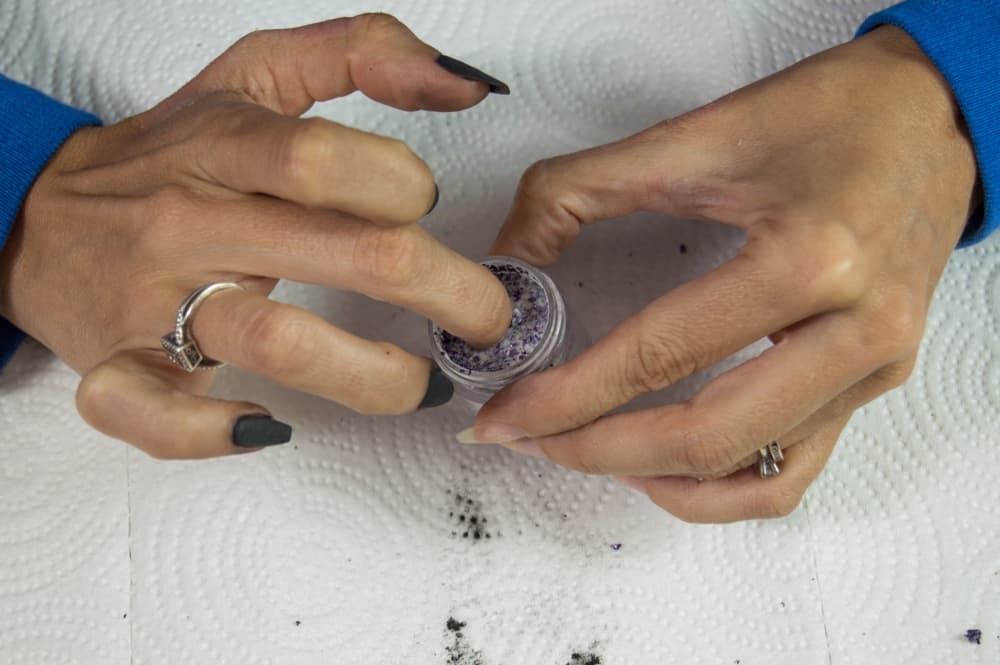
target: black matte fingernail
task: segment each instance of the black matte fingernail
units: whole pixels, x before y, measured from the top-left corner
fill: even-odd
[[[443,405],[450,401],[454,393],[454,387],[450,380],[443,374],[440,368],[434,365],[431,370],[430,376],[426,393],[418,409],[425,409],[432,408]]]
[[[440,195],[440,190],[436,182],[435,185],[435,192],[434,197],[432,203],[430,207],[425,214],[425,216],[430,214],[436,207],[439,201]]]
[[[504,95],[510,94],[510,89],[506,84],[482,71],[463,62],[445,55],[439,55],[437,59],[437,63],[448,72],[467,80],[486,83],[492,93]]]
[[[290,425],[276,420],[269,415],[257,414],[242,416],[236,420],[232,430],[232,441],[235,445],[243,447],[263,447],[285,443],[291,440],[292,429]]]

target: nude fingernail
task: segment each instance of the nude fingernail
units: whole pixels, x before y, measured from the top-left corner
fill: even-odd
[[[520,454],[537,458],[546,458],[545,454],[540,446],[537,442],[530,440],[516,440],[501,444],[505,447]]]
[[[460,432],[455,436],[457,441],[464,444],[499,444],[504,445],[510,442],[527,438],[527,433],[520,429],[501,425],[484,425],[479,428],[478,433],[476,427],[471,427]]]

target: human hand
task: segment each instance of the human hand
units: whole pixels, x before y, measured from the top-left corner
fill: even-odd
[[[697,110],[616,143],[537,163],[523,177],[515,203],[492,251],[544,265],[554,261],[586,224],[642,210],[726,223],[746,230],[746,241],[736,258],[655,300],[569,364],[530,377],[497,394],[477,415],[474,429],[459,439],[501,443],[582,472],[618,476],[663,508],[689,522],[719,522],[788,515],[821,470],[854,409],[905,381],[912,369],[932,293],[977,199],[975,158],[948,86],[914,42],[904,32],[888,27],[821,54]],[[766,336],[774,343],[765,353],[716,378],[688,402],[631,413],[603,415],[643,393],[659,390]],[[758,450],[775,439],[787,453],[780,476],[761,480],[754,464]]]
[[[416,310],[456,333],[484,345],[499,339],[509,322],[510,309],[505,290],[487,270],[442,246],[416,224],[437,201],[436,183],[428,166],[402,143],[317,118],[298,119],[313,103],[359,91],[376,101],[403,109],[457,110],[477,104],[489,93],[488,83],[463,80],[436,63],[437,52],[388,15],[365,15],[286,30],[256,32],[240,40],[180,90],[154,108],[109,127],[82,129],[70,138],[35,182],[0,260],[0,314],[46,345],[83,376],[77,395],[79,413],[96,428],[159,457],[202,457],[227,454],[288,439],[289,429],[256,404],[205,398],[215,372],[186,373],[167,361],[158,338],[172,329],[178,305],[191,290],[210,282],[233,281],[245,288],[213,294],[198,310],[191,329],[203,354],[367,413],[403,413],[448,399],[450,386],[431,370],[431,362],[390,344],[367,341],[341,331],[310,312],[266,299],[279,277],[351,290]]]

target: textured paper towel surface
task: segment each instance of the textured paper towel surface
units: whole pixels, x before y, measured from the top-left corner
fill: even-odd
[[[858,414],[802,508],[786,521],[715,527],[683,525],[616,485],[494,450],[460,448],[451,437],[469,421],[457,406],[400,419],[363,417],[234,371],[223,372],[217,393],[259,401],[296,427],[295,443],[266,453],[201,463],[162,464],[89,431],[73,413],[74,374],[34,345],[26,344],[0,382],[0,663],[402,663],[424,665],[560,664],[599,657],[602,663],[996,663],[1000,658],[1000,503],[995,411],[1000,397],[1000,246],[992,242],[955,255],[938,292],[918,367],[907,386]],[[320,115],[407,140],[435,169],[443,199],[427,225],[444,241],[467,254],[483,253],[503,216],[521,170],[538,158],[611,140],[693,107],[849,37],[863,17],[886,2],[859,0],[760,0],[419,2],[170,2],[4,0],[0,5],[0,71],[114,120],[146,108],[177,87],[234,39],[254,28],[290,25],[373,9],[393,12],[434,45],[505,79],[515,92],[459,115],[403,114],[354,98],[317,107]],[[596,336],[660,292],[724,261],[740,238],[721,227],[637,216],[628,222],[590,230],[553,272]],[[285,283],[277,297],[309,307],[350,330],[421,348],[423,325],[417,318],[383,304]],[[682,398],[707,380],[705,374],[674,387],[666,397]],[[983,629],[983,645],[969,645],[961,636],[971,626]],[[449,617],[465,623],[460,635],[446,626]]]

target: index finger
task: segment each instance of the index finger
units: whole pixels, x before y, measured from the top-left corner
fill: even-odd
[[[615,328],[610,334],[568,364],[527,378],[499,393],[479,411],[474,430],[475,439],[482,442],[499,442],[525,436],[542,436],[578,428],[643,393],[659,390],[716,362],[758,340],[821,311],[841,306],[852,298],[856,287],[851,279],[844,279],[842,256],[833,237],[815,240],[824,250],[818,253],[803,252],[798,239],[788,232],[781,238],[752,239],[739,255],[711,273],[667,293]]]
[[[480,102],[491,90],[489,83],[472,81],[450,73],[437,62],[439,53],[414,35],[407,27],[388,14],[363,14],[349,18],[342,18],[290,29],[256,31],[242,38],[161,106],[170,108],[195,95],[223,90],[240,92],[254,102],[286,115],[301,115],[315,102],[344,96],[358,90],[373,100],[405,110],[455,111]]]

